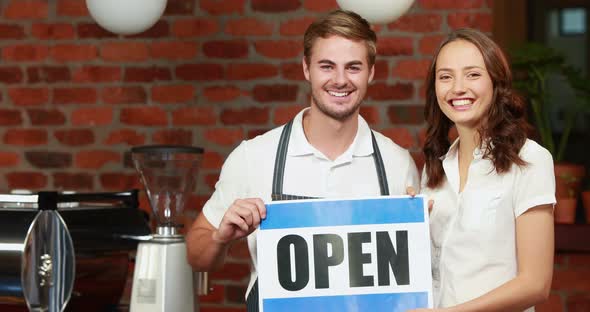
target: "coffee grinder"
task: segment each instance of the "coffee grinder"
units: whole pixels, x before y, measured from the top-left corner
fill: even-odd
[[[198,311],[193,283],[194,278],[200,281],[206,280],[205,273],[195,272],[196,277],[187,261],[186,247],[183,235],[178,233],[178,228],[183,227],[181,216],[190,195],[194,190],[203,149],[195,147],[152,145],[133,147],[131,151],[132,160],[144,186],[157,225],[156,232],[151,238],[139,243],[137,251],[130,305],[130,312],[189,312]],[[206,285],[201,285],[203,289],[206,290]]]

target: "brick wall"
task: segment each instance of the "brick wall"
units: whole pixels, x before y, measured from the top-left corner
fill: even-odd
[[[154,27],[144,33],[129,37],[116,36],[99,28],[89,16],[83,0],[0,0],[0,141],[0,192],[16,188],[91,191],[122,190],[140,186],[135,173],[129,165],[128,151],[131,146],[145,144],[190,144],[204,147],[206,151],[190,216],[194,217],[202,203],[212,191],[224,158],[241,140],[254,136],[285,122],[308,103],[308,88],[301,71],[302,35],[311,20],[338,6],[334,0],[169,0],[165,15]],[[468,26],[492,32],[491,0],[417,0],[411,11],[395,23],[375,26],[379,37],[377,71],[361,113],[371,125],[417,155],[423,134],[423,79],[431,54],[444,34],[451,29]],[[241,305],[248,272],[248,251],[241,242],[232,248],[227,266],[220,272],[212,274],[214,292],[203,299],[202,311],[244,311]]]

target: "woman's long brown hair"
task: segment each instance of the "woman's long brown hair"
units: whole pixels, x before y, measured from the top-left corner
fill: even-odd
[[[425,117],[427,124],[426,138],[423,150],[425,156],[426,186],[430,188],[435,188],[442,185],[445,175],[440,157],[447,153],[451,143],[448,134],[454,123],[444,115],[439,106],[436,97],[435,82],[436,61],[441,50],[446,44],[458,40],[464,40],[475,45],[482,54],[487,71],[491,78],[494,90],[491,105],[483,122],[477,130],[480,136],[484,153],[483,157],[491,160],[497,173],[507,172],[514,163],[522,167],[527,163],[519,156],[519,152],[526,140],[530,126],[526,120],[525,103],[512,87],[512,76],[506,56],[495,42],[481,32],[473,29],[460,29],[452,32],[441,44],[437,50],[430,66],[426,80],[426,98]]]

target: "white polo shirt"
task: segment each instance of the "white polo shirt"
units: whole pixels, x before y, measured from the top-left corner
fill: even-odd
[[[295,117],[293,122],[285,166],[283,190],[284,194],[326,198],[344,198],[370,196],[380,196],[380,189],[374,160],[370,128],[364,119],[359,116],[357,134],[349,149],[333,161],[329,159],[308,142],[304,133],[302,123],[304,110]],[[243,141],[228,157],[224,164],[213,194],[203,208],[203,214],[212,225],[218,227],[225,212],[236,199],[257,197],[268,203],[271,199],[274,164],[278,143],[283,127],[281,126],[251,140]],[[407,185],[419,189],[419,176],[413,160],[408,151],[402,148],[380,133],[374,132],[383,160],[389,187],[390,194],[395,195],[405,194]],[[254,265],[252,272],[248,293],[256,278],[256,230],[248,238],[249,251]]]
[[[494,289],[515,277],[517,273],[517,265],[515,227],[515,219],[531,208],[539,205],[555,203],[555,182],[552,157],[548,151],[535,142],[528,139],[521,149],[519,155],[528,165],[524,167],[513,165],[509,172],[498,175],[490,160],[482,158],[483,151],[476,149],[473,160],[468,170],[468,179],[463,191],[459,193],[458,138],[442,158],[446,178],[442,186],[434,190],[425,187],[424,171],[422,181],[423,187],[422,191],[435,201],[430,217],[430,224],[432,251],[433,288],[435,307],[448,307],[474,299]],[[525,311],[534,311],[533,307]]]

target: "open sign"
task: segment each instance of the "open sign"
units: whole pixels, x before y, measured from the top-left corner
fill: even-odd
[[[415,308],[432,306],[429,232],[426,205],[423,197],[412,198],[399,196],[349,200],[308,200],[271,203],[267,205],[267,217],[262,223],[257,235],[258,245],[258,259],[259,297],[261,310],[266,312],[277,311],[404,311]]]

